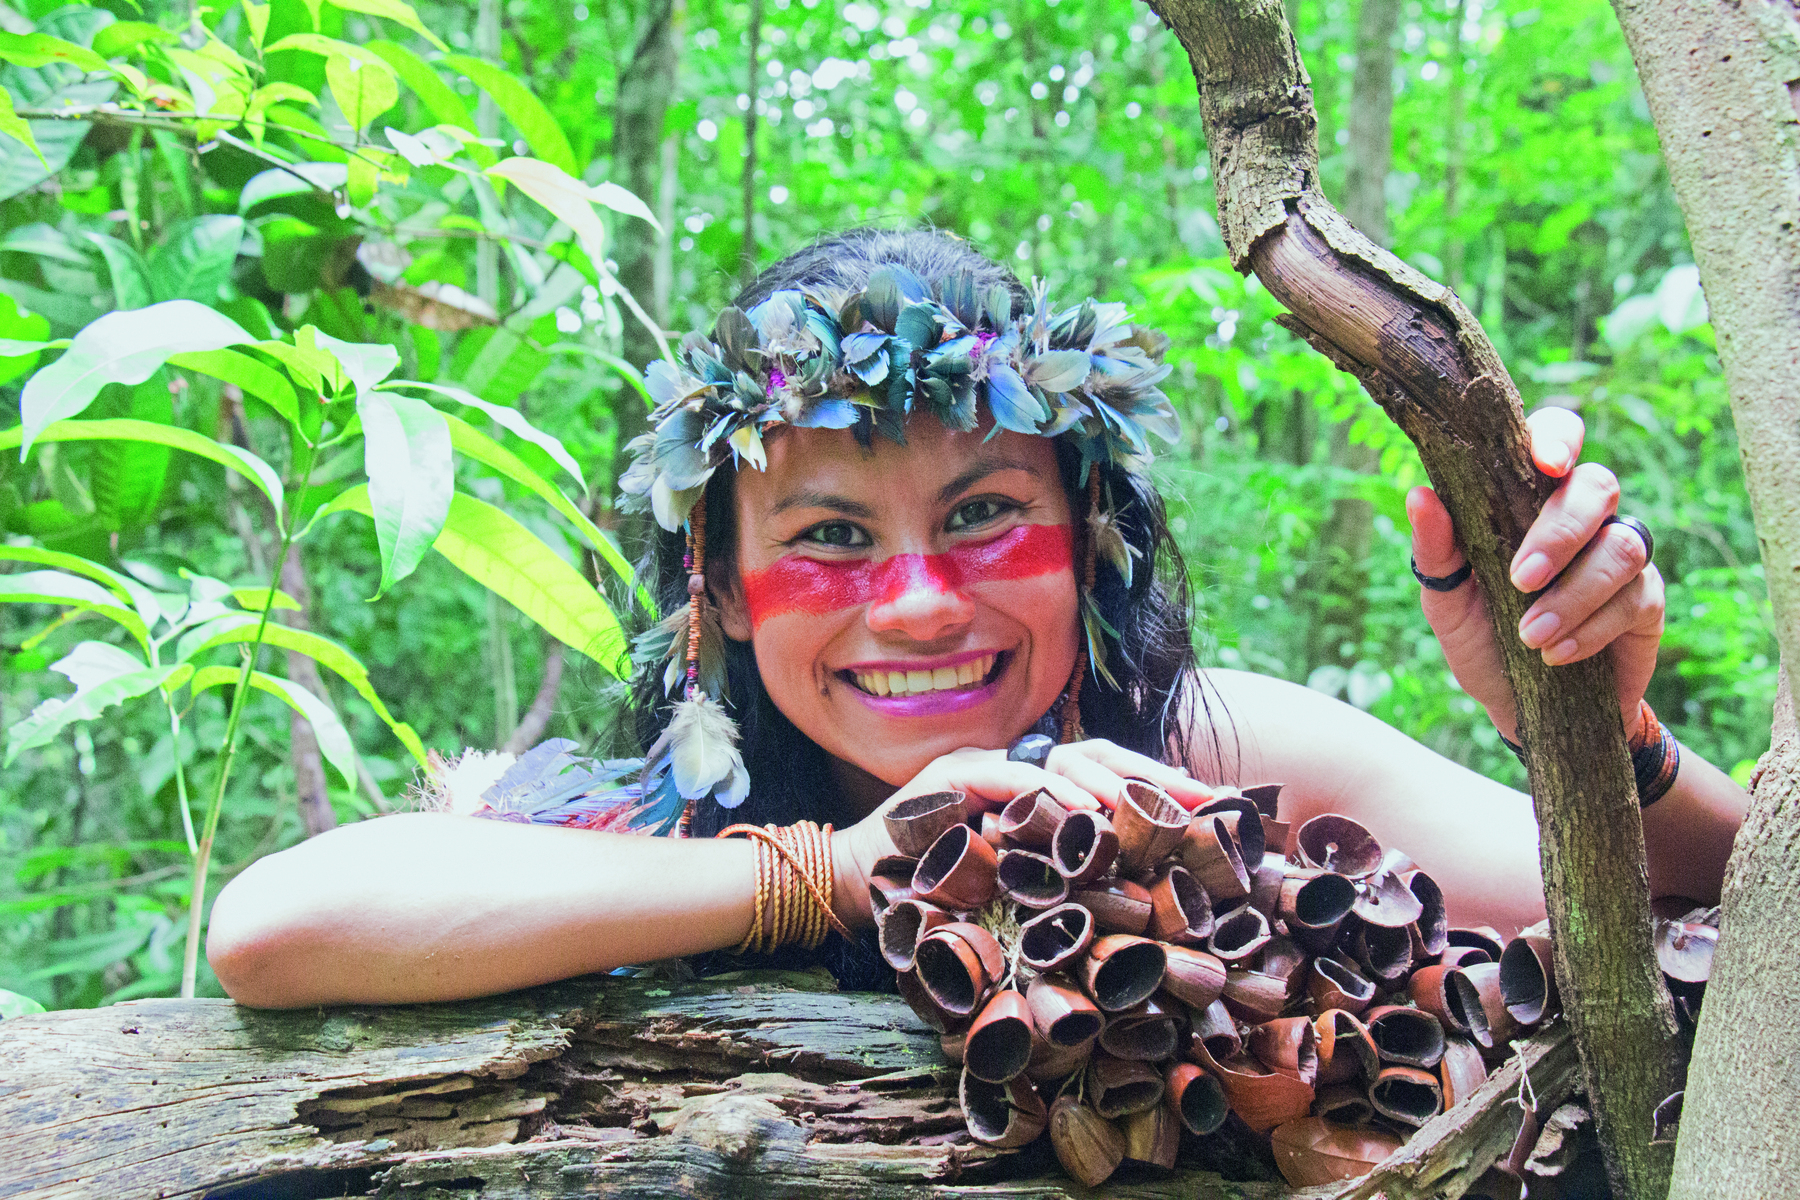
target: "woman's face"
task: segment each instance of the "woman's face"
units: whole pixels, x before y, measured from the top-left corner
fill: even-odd
[[[753,643],[761,678],[772,700],[799,729],[833,756],[897,787],[935,758],[964,747],[997,748],[1012,742],[1049,708],[1068,682],[1078,649],[1077,594],[1073,571],[1071,515],[1051,440],[1007,431],[954,433],[932,417],[910,420],[905,447],[878,437],[872,450],[862,449],[847,430],[784,428],[767,439],[768,470],[739,469],[735,494],[739,536],[737,589],[720,600],[726,634]]]

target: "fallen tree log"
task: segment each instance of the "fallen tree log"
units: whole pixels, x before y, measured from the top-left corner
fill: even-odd
[[[1065,1197],[1071,1184],[1044,1150],[1005,1154],[969,1142],[937,1038],[895,997],[826,992],[817,977],[760,975],[675,984],[619,977],[586,978],[465,1004],[266,1012],[210,1000],[155,1000],[16,1018],[0,1026],[0,1197],[392,1197],[488,1200],[517,1196],[926,1196]],[[1533,1040],[1468,1103],[1438,1118],[1381,1170],[1390,1197],[1461,1193],[1516,1137],[1521,1073],[1546,1112],[1575,1086],[1575,1057],[1561,1025]],[[1128,1200],[1277,1200],[1294,1194],[1277,1182],[1234,1182],[1192,1166],[1175,1172],[1123,1173],[1096,1194]]]

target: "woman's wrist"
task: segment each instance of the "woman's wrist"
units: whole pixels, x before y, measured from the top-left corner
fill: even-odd
[[[869,925],[872,921],[868,890],[868,878],[855,851],[856,825],[833,831],[831,838],[833,885],[832,899],[834,914],[847,928],[856,929]]]

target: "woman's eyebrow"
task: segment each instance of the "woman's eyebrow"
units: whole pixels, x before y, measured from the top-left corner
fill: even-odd
[[[837,511],[849,516],[865,519],[874,519],[874,510],[866,504],[840,495],[813,490],[803,490],[789,494],[774,505],[770,516],[776,516],[796,508],[823,508]]]
[[[1008,470],[1017,470],[1025,472],[1035,478],[1042,478],[1036,467],[1022,460],[1005,457],[997,457],[979,461],[945,485],[938,494],[938,503],[946,504],[989,475]]]

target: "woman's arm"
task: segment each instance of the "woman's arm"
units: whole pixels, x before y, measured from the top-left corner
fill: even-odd
[[[254,1007],[441,1001],[490,994],[625,965],[735,946],[750,928],[755,888],[755,850],[743,840],[657,838],[518,824],[438,813],[395,815],[339,828],[253,864],[223,889],[213,908],[207,945],[208,959],[231,997]]]
[[[1231,720],[1217,723],[1228,767],[1237,755],[1241,783],[1282,782],[1281,819],[1298,823],[1322,812],[1339,812],[1365,823],[1385,846],[1404,850],[1444,888],[1453,923],[1489,923],[1508,933],[1541,919],[1544,911],[1536,823],[1530,798],[1463,768],[1366,713],[1297,684],[1236,671],[1208,671],[1207,680],[1218,691]],[[1643,812],[1646,853],[1652,896],[1684,896],[1706,904],[1716,902],[1731,844],[1744,813],[1745,795],[1726,775],[1697,755],[1684,750],[1677,779],[1669,793]]]

